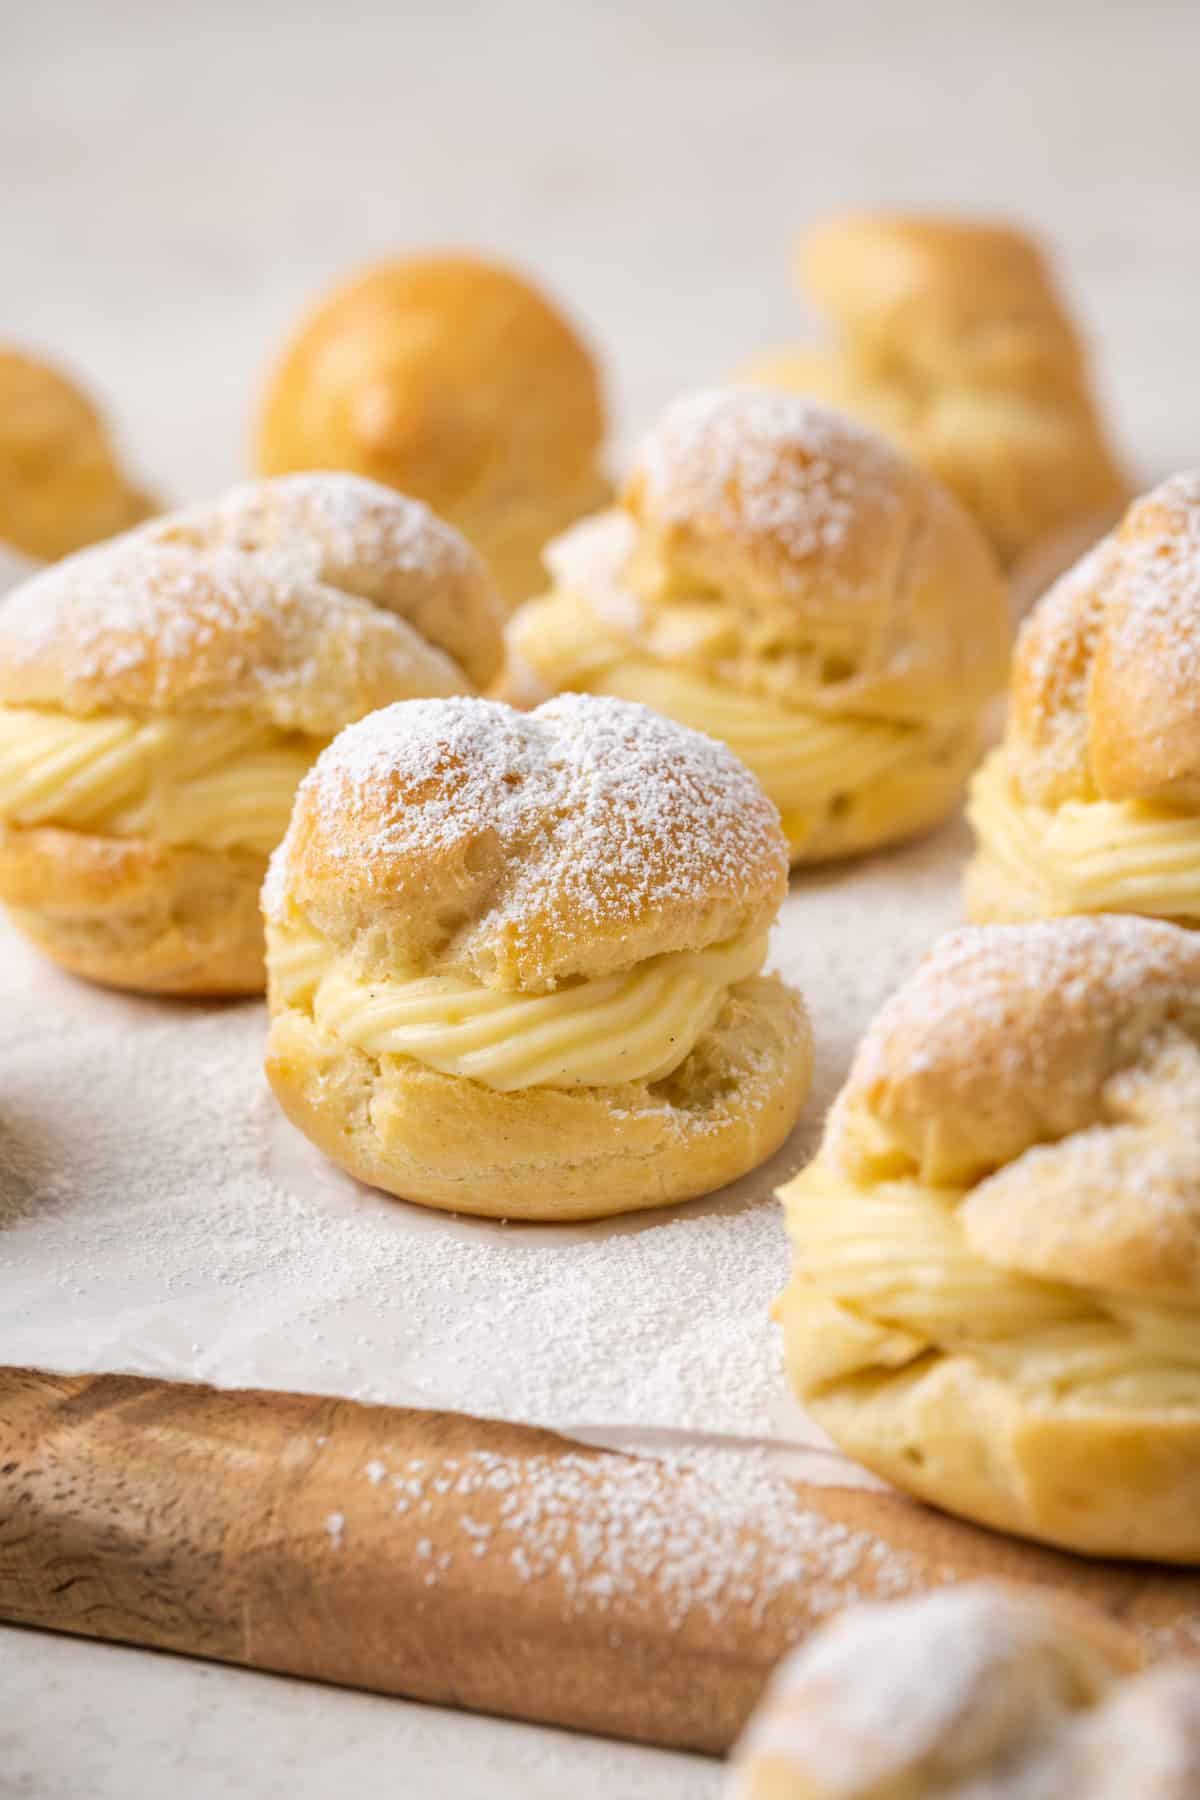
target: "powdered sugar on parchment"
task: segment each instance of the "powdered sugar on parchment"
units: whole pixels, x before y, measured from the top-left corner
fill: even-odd
[[[402,1404],[443,1406],[564,1428],[656,1452],[700,1434],[811,1443],[818,1437],[789,1398],[769,1307],[788,1277],[788,1248],[773,1190],[809,1155],[859,1033],[884,994],[910,972],[935,935],[961,915],[957,881],[966,835],[957,829],[839,871],[813,871],[794,879],[769,960],[802,990],[812,1013],[818,1055],[814,1098],[797,1133],[771,1163],[721,1194],[690,1205],[589,1226],[519,1226],[449,1217],[387,1199],[338,1173],[280,1117],[260,1071],[266,1019],[259,1004],[212,1006],[120,997],[73,981],[45,963],[0,920],[0,974],[7,1002],[0,1014],[0,1361],[70,1371],[109,1370],[320,1392]],[[849,1472],[828,1450],[805,1452],[804,1475]]]

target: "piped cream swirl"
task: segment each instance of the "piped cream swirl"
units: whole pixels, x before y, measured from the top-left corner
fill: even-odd
[[[523,703],[564,688],[638,702],[725,743],[751,770],[777,806],[794,851],[820,840],[823,824],[848,805],[878,816],[881,832],[889,811],[902,811],[927,783],[939,794],[948,781],[962,779],[974,758],[978,734],[965,716],[930,725],[807,709],[683,667],[666,655],[642,654],[601,614],[567,590],[530,604],[510,627],[510,682]],[[674,606],[659,631],[659,649],[669,650],[668,627],[678,630],[684,645],[703,635],[705,618],[716,633],[722,628],[712,608]]]
[[[1200,1341],[1193,1304],[1128,1298],[1030,1276],[993,1264],[972,1247],[961,1212],[969,1190],[904,1179],[857,1184],[819,1158],[785,1190],[786,1219],[795,1254],[794,1278],[781,1303],[789,1365],[801,1393],[812,1395],[833,1382],[906,1366],[931,1351],[967,1355],[1028,1390],[1093,1405],[1121,1403],[1149,1407],[1200,1406]]]
[[[171,845],[268,853],[283,837],[297,786],[322,746],[318,741],[284,733],[242,714],[217,714],[152,718],[105,715],[82,718],[54,710],[0,706],[0,822],[27,827],[48,825],[109,836],[144,838]]]
[[[1055,809],[1026,803],[1016,793],[1010,777],[1005,753],[1001,748],[988,757],[971,784],[968,817],[976,833],[981,852],[1024,891],[1029,910],[1051,915],[1079,912],[1131,912],[1171,918],[1200,918],[1200,820],[1140,802],[1091,799],[1067,801]]]
[[[268,925],[268,958],[273,1006],[292,1005],[309,1009],[319,1025],[371,1056],[403,1055],[448,1075],[477,1081],[499,1091],[605,1085],[663,1080],[685,1060],[720,1012],[730,986],[759,972],[768,948],[764,933],[703,950],[655,956],[621,973],[536,994],[489,987],[456,976],[412,974],[365,980],[318,935],[295,926]]]

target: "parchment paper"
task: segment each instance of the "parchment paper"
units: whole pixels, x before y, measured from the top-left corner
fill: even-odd
[[[68,1372],[113,1371],[334,1393],[373,1401],[441,1406],[546,1424],[598,1441],[651,1448],[715,1434],[802,1447],[824,1443],[787,1396],[769,1304],[787,1277],[787,1246],[773,1189],[806,1159],[865,1022],[939,932],[960,919],[959,876],[968,836],[957,823],[909,848],[795,878],[772,944],[772,961],[807,997],[818,1047],[816,1086],[800,1128],[772,1163],[708,1200],[605,1224],[554,1228],[496,1224],[440,1215],[369,1191],[332,1168],[278,1114],[260,1071],[265,1014],[261,1004],[198,1005],[123,997],[67,978],[25,946],[5,920],[0,930],[0,1361]],[[846,1477],[847,1466],[822,1447],[804,1451],[798,1473]]]

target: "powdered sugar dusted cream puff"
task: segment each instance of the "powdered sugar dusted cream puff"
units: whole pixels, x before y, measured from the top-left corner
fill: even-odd
[[[1087,1554],[1200,1562],[1200,936],[1162,922],[1106,916],[965,929],[945,937],[874,1019],[830,1115],[818,1158],[782,1191],[795,1266],[780,1308],[790,1375],[807,1408],[851,1456],[923,1499],[984,1523]]]
[[[357,478],[323,476],[247,485],[214,503],[168,517],[58,565],[18,588],[0,611],[0,896],[20,928],[64,967],[102,982],[152,991],[203,994],[252,992],[263,987],[263,943],[258,898],[268,854],[284,834],[295,789],[322,747],[347,723],[400,697],[466,692],[493,679],[502,653],[499,608],[478,558],[458,535],[419,504]]]
[[[973,783],[968,815],[978,838],[978,851],[966,874],[969,916],[983,922],[1094,912],[1133,912],[1200,925],[1200,471],[1175,476],[1131,506],[1118,530],[1094,547],[1042,600],[1021,631],[1014,663],[1011,702],[1005,743],[988,758]]]
[[[747,770],[722,746],[634,704],[571,695],[523,715],[497,702],[457,698],[394,705],[338,736],[303,783],[265,890],[271,1023],[266,1072],[286,1113],[331,1158],[359,1177],[404,1198],[462,1212],[546,1220],[592,1217],[663,1204],[716,1189],[766,1158],[792,1129],[810,1082],[811,1044],[802,1004],[778,978],[762,974],[769,930],[786,888],[787,856],[775,809]]]
[[[1190,1659],[1142,1671],[1138,1637],[1103,1614],[1055,1589],[973,1582],[894,1603],[851,1607],[780,1664],[736,1754],[726,1800],[1125,1800],[1189,1800],[1200,1791],[1200,1669]]]
[[[269,383],[258,431],[258,462],[263,474],[336,467],[355,471],[422,498],[460,529],[481,553],[509,607],[540,590],[542,549],[549,538],[606,500],[610,488],[599,466],[605,426],[601,376],[590,350],[554,303],[515,272],[468,254],[440,254],[397,259],[366,269],[321,298],[293,336]]]
[[[509,697],[524,702],[564,688],[638,700],[721,739],[756,773],[779,808],[795,862],[853,853],[915,833],[952,811],[977,755],[980,710],[1004,679],[1009,641],[1004,584],[983,537],[954,499],[872,433],[794,395],[744,388],[695,393],[672,405],[641,444],[618,509],[578,526],[548,552],[554,590],[519,613],[510,626]]]

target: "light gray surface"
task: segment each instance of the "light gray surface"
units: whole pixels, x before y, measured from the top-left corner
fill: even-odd
[[[485,1800],[511,1794],[523,1800],[585,1800],[616,1795],[623,1800],[715,1800],[723,1779],[718,1763],[460,1713],[116,1647],[10,1630],[0,1633],[0,1795],[9,1800],[222,1800],[247,1794],[262,1800]]]
[[[1096,6],[1093,0],[1013,0],[984,9],[952,0],[804,5],[798,0],[464,4],[160,4],[158,0],[69,6],[0,0],[0,332],[72,361],[108,400],[140,473],[169,495],[203,492],[242,472],[252,398],[284,328],[316,289],[360,261],[403,246],[472,245],[508,255],[550,281],[608,357],[621,438],[676,388],[708,378],[804,326],[785,266],[790,241],[807,220],[840,205],[887,203],[1005,211],[1039,225],[1059,248],[1100,357],[1104,385],[1134,461],[1150,474],[1200,457],[1200,416],[1193,320],[1200,254],[1192,191],[1199,146],[1194,95],[1200,12],[1191,1]],[[0,1632],[0,1792],[52,1800],[191,1800],[391,1794],[442,1800],[567,1795],[709,1800],[719,1779],[711,1765],[99,1646]]]

